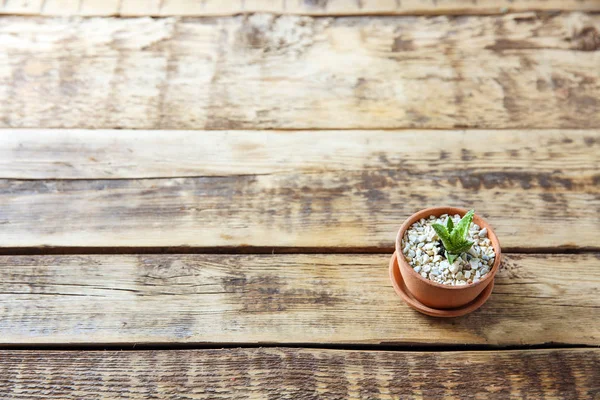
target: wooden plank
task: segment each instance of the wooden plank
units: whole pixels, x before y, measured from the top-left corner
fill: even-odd
[[[6,17],[0,27],[0,94],[12,100],[0,104],[0,127],[64,128],[207,129],[277,129],[476,128],[595,128],[600,127],[600,63],[598,59],[600,14],[565,13],[543,18],[531,13],[484,17],[422,17],[318,18],[291,16],[258,15],[208,19],[145,18],[127,19],[61,19]]]
[[[559,168],[563,178],[588,180],[600,172],[598,148],[600,144],[600,129],[576,130],[436,130],[360,131],[194,131],[43,129],[0,129],[0,179],[34,180],[182,178],[186,177],[272,174],[359,171],[386,167],[392,162],[397,169],[402,164],[413,173],[425,175],[432,171],[442,174],[449,174],[459,169],[494,173],[524,171],[534,174],[550,173]]]
[[[374,131],[264,132],[229,131],[219,132],[160,131],[0,130],[0,247],[66,246],[71,247],[167,247],[174,246],[219,247],[223,246],[392,248],[397,230],[404,219],[419,209],[447,204],[477,209],[495,227],[502,244],[510,249],[566,247],[575,248],[597,248],[598,218],[593,216],[600,207],[600,130],[515,131]]]
[[[0,14],[24,14],[28,15],[33,14],[39,14],[42,10],[43,0],[3,0],[0,3]]]
[[[363,0],[359,1],[337,0],[317,0],[311,1],[289,0],[205,0],[201,1],[191,0],[48,0],[42,1],[6,0],[0,4],[0,14],[18,14],[54,16],[59,15],[100,16],[222,16],[263,12],[287,15],[306,15],[323,16],[346,15],[397,15],[420,14],[438,15],[447,14],[501,14],[509,12],[538,11],[600,11],[600,4],[595,0],[428,0]]]
[[[218,343],[425,344],[437,345],[450,344],[523,345],[553,343],[600,345],[600,298],[592,294],[600,291],[600,254],[560,255],[506,255],[491,298],[481,309],[467,316],[450,320],[427,317],[412,310],[395,294],[388,277],[388,255],[341,254],[247,255],[118,255],[0,256],[0,343],[13,345],[48,344]],[[584,275],[572,275],[575,264]]]
[[[0,7],[0,14],[8,14],[55,16],[116,16],[120,14],[120,7],[123,0],[43,0],[39,2],[34,2],[28,1],[25,8],[16,9],[14,4],[17,1],[11,0],[6,0],[4,7]],[[143,4],[139,4],[141,10]]]
[[[348,351],[313,349],[260,348],[206,350],[99,352],[69,351],[0,351],[0,393],[13,399],[42,398],[46,399],[111,398],[144,399],[150,398],[173,399],[313,399],[320,398],[343,399],[466,398],[504,399],[508,398],[565,399],[594,399],[600,390],[600,349],[529,350],[525,351],[443,352]]]

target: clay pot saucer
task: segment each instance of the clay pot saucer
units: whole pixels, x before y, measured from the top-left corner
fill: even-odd
[[[390,278],[392,282],[395,291],[410,307],[426,315],[437,317],[456,317],[465,315],[476,310],[484,304],[491,294],[494,284],[493,279],[475,300],[461,307],[450,309],[438,309],[427,306],[417,300],[408,290],[405,284],[399,269],[397,253],[395,251],[391,259],[389,269]]]

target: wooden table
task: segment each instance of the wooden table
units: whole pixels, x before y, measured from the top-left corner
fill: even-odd
[[[26,399],[166,398],[171,399],[249,399],[562,398],[600,399],[600,15],[599,0],[359,0],[244,0],[239,1],[133,0],[5,0],[0,3],[0,285],[0,398]],[[386,274],[395,234],[403,220],[418,209],[442,204],[474,208],[494,226],[506,253],[492,296],[480,310],[459,319],[437,319],[413,312],[395,294]]]

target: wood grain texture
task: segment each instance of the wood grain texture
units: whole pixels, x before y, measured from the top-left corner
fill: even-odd
[[[600,11],[600,3],[595,0],[403,0],[362,0],[358,1],[338,0],[207,0],[200,1],[188,0],[44,0],[5,0],[0,5],[0,14],[16,14],[58,16],[62,15],[93,16],[218,16],[266,12],[278,14],[289,14],[323,16],[342,15],[392,15],[425,14],[499,14],[509,12],[536,11]]]
[[[444,398],[511,399],[524,398],[547,399],[595,399],[600,391],[600,349],[582,349],[432,353],[428,352],[347,351],[271,348],[267,349],[241,349],[115,352],[0,351],[0,395],[13,399],[93,399],[97,398],[142,399],[154,398],[169,399],[396,399]]]
[[[393,290],[388,275],[388,255],[333,254],[257,255],[136,255],[0,256],[0,344],[49,344],[218,343],[407,344],[452,344],[523,345],[553,343],[600,345],[600,254],[562,255],[506,255],[492,295],[481,309],[467,316],[454,319],[440,319],[424,316],[406,306]],[[574,265],[586,274],[582,277],[570,275]]]
[[[566,13],[546,17],[527,13],[480,17],[421,17],[317,18],[293,16],[256,15],[206,19],[148,18],[120,19],[109,18],[61,19],[6,17],[0,27],[0,95],[11,100],[0,104],[0,127],[61,128],[207,129],[280,129],[475,128],[595,128],[600,127],[600,52],[600,14]]]
[[[228,131],[220,132],[158,131],[4,130],[0,132],[0,247],[68,246],[73,247],[221,246],[391,248],[398,228],[406,217],[422,208],[447,204],[475,209],[493,225],[503,246],[510,248],[596,248],[600,209],[600,130],[516,131],[374,131],[264,132]]]

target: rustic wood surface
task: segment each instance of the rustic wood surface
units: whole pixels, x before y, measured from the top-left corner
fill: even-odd
[[[178,398],[315,399],[479,398],[600,399],[600,316],[600,149],[600,0],[228,0],[0,0],[0,109],[0,399]],[[392,291],[387,269],[397,228],[414,210],[443,204],[474,208],[494,226],[505,252],[490,301],[474,313],[455,319],[437,319],[414,312]]]
[[[54,16],[67,15],[90,16],[212,16],[262,12],[281,14],[297,14],[321,16],[342,15],[392,15],[415,14],[499,14],[508,12],[531,11],[600,11],[600,3],[596,0],[401,0],[362,0],[358,1],[336,0],[207,0],[200,1],[184,0],[11,0],[4,0],[0,5],[0,14],[17,14]]]
[[[506,255],[490,300],[479,310],[467,316],[448,320],[424,316],[406,306],[392,289],[388,275],[388,255],[341,254],[239,255],[152,255],[0,256],[0,344],[36,344],[232,343],[391,344],[530,345],[552,343],[600,346],[600,253],[571,255]],[[575,265],[586,273],[584,279],[570,274]]]
[[[600,349],[579,349],[467,352],[428,352],[344,351],[313,349],[258,348],[250,349],[103,352],[61,351],[0,351],[0,393],[14,399],[51,398],[69,399],[94,398],[146,399],[150,398],[173,399],[345,399],[466,398],[489,399],[525,398],[542,399],[596,399],[600,390]]]
[[[0,130],[0,247],[64,246],[69,247],[176,247],[181,246],[210,247],[233,246],[286,247],[355,247],[391,250],[396,232],[403,220],[419,209],[443,204],[472,207],[491,222],[506,249],[546,249],[557,246],[597,249],[598,219],[589,216],[600,212],[600,131],[373,131],[268,132],[108,131],[58,130],[54,131]]]
[[[209,19],[143,18],[128,19],[108,18],[70,19],[53,18],[5,17],[0,26],[0,96],[12,99],[0,105],[0,127],[60,128],[213,129],[327,129],[426,128],[597,128],[600,124],[600,58],[600,14],[568,13],[546,16],[528,13],[478,17],[368,17],[319,18],[263,14]]]

